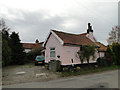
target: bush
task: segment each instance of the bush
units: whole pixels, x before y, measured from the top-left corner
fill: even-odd
[[[120,65],[120,44],[116,43],[113,43],[112,46],[112,50],[114,59],[114,63],[117,65]]]
[[[107,61],[109,65],[116,64],[116,65],[120,65],[120,44],[116,43],[112,43],[114,44],[108,46],[105,56]]]
[[[11,57],[13,66],[14,65],[20,65],[25,63],[25,54],[24,49],[21,43],[20,44],[20,39],[18,33],[14,32],[13,31],[9,38],[9,44],[12,52]]]
[[[107,62],[105,58],[106,57],[101,57],[103,58],[98,58],[97,61],[98,66],[103,66],[101,67],[106,66],[107,66]]]
[[[41,50],[42,52],[42,47],[38,47],[36,48],[30,52],[26,54],[26,58],[28,62],[33,62],[35,59],[37,55],[41,55],[42,54]]]

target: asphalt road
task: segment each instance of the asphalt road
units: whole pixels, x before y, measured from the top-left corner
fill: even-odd
[[[55,80],[48,81],[42,82],[35,82],[29,83],[17,84],[5,86],[2,87],[5,88],[118,88],[118,70],[114,70],[112,71],[107,71],[105,72],[92,74],[88,75],[84,75],[71,77],[63,78]]]

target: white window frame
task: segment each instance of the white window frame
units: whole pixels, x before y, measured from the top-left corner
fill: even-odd
[[[50,49],[50,59],[55,59],[56,57],[55,47],[54,47],[50,48]],[[51,56],[51,53],[54,53],[54,56]],[[51,50],[51,49],[55,49],[53,50]]]

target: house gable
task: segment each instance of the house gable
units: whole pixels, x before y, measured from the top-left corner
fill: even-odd
[[[43,47],[45,47],[47,42],[48,42],[48,38],[49,39],[51,34],[55,36],[53,37],[56,37],[56,40],[57,38],[59,42],[63,45],[64,44],[63,40],[59,37],[58,37],[56,33],[55,33],[51,30],[46,39],[44,43],[43,42]]]
[[[57,56],[61,55],[62,51],[62,47],[63,48],[61,43],[57,37],[52,33],[50,33],[48,38],[45,44],[45,57],[46,55],[45,60],[46,63],[50,61],[51,60],[58,60],[59,58]],[[54,56],[56,57],[51,57],[52,53],[51,55],[51,49],[53,49],[53,47],[55,52]]]

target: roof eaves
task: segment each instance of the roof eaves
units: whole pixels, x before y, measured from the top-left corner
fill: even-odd
[[[50,34],[48,34],[46,39],[45,40],[45,41],[42,45],[44,48],[48,40],[51,33],[51,29],[49,33]]]
[[[64,42],[64,46],[83,46],[78,44],[77,44],[65,43]]]
[[[64,42],[54,31],[53,31],[50,32],[59,40],[59,41],[63,46]]]

